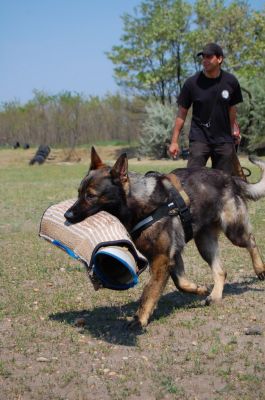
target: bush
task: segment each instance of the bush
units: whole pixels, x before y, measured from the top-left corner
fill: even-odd
[[[171,141],[172,131],[174,126],[177,106],[173,106],[169,104],[164,105],[158,102],[152,102],[146,106],[146,110],[147,116],[143,124],[140,139],[139,155],[152,157],[156,159],[167,158],[169,157],[167,151],[169,145]],[[189,111],[180,138],[180,148],[183,150],[188,148],[188,134],[190,125],[191,111]]]
[[[238,106],[238,120],[243,138],[242,147],[247,150],[251,152],[255,151],[259,148],[264,144],[265,148],[265,83],[264,79],[258,78],[247,81],[241,82],[243,90],[244,102]]]
[[[175,109],[170,105],[164,105],[158,102],[152,102],[146,106],[147,117],[143,124],[142,133],[140,137],[140,141],[139,154],[141,155],[153,157],[157,159],[163,158],[167,157],[167,146],[170,141],[175,117]]]

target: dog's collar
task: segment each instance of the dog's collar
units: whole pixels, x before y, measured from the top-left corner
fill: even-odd
[[[192,219],[189,207],[189,199],[187,195],[183,190],[177,178],[174,174],[170,174],[165,177],[172,185],[171,195],[172,197],[172,201],[163,204],[159,207],[151,214],[136,224],[130,232],[132,237],[135,238],[139,236],[142,231],[146,229],[154,223],[166,216],[179,216],[182,224],[185,236],[185,241],[187,242],[193,238]]]

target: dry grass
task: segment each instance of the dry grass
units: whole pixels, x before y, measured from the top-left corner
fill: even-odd
[[[1,245],[0,274],[1,279],[0,328],[1,333],[0,370],[1,400],[85,399],[187,399],[210,400],[265,399],[265,348],[264,333],[265,329],[264,300],[265,286],[255,278],[247,253],[234,247],[222,237],[221,252],[228,276],[224,299],[221,305],[204,308],[197,297],[181,294],[169,283],[149,326],[144,334],[136,335],[126,330],[126,319],[135,312],[143,286],[148,278],[148,271],[141,275],[141,282],[136,288],[123,292],[106,290],[94,292],[86,277],[82,266],[73,261],[62,252],[38,237],[38,227],[42,213],[50,204],[75,196],[77,185],[87,169],[88,150],[84,150],[80,164],[64,164],[59,157],[41,166],[28,167],[31,151],[17,150],[0,150],[0,235]],[[188,276],[200,283],[213,283],[209,269],[199,256],[191,242],[184,253]],[[265,205],[264,200],[250,206],[251,217],[261,251],[265,255],[264,237]],[[130,162],[131,169],[144,171],[150,169],[170,170],[184,162],[140,162],[133,158]],[[263,335],[247,336],[244,329],[254,325],[263,331]],[[83,316],[86,322],[83,328],[75,327],[75,319]],[[109,149],[108,159],[112,160],[117,149]],[[258,170],[251,167],[253,171],[253,180],[257,179]],[[244,165],[249,166],[247,161],[243,160]]]

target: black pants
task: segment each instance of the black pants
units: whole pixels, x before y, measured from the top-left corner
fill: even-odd
[[[192,141],[189,148],[189,157],[187,167],[189,168],[193,168],[206,166],[208,159],[211,158],[212,164],[212,168],[219,169],[231,174],[233,170],[233,157],[235,150],[233,143],[225,143],[212,145],[210,144],[200,142]]]

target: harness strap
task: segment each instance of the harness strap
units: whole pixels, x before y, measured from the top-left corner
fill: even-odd
[[[183,199],[187,207],[190,205],[190,200],[187,194],[182,187],[181,183],[177,176],[175,174],[171,173],[170,173],[166,175],[166,178],[170,181],[173,186]]]
[[[181,182],[175,174],[171,173],[165,176],[171,183],[175,190],[172,191],[173,195],[173,200],[176,206],[184,231],[185,237],[185,241],[187,242],[193,238],[192,219],[189,206],[190,204],[190,200],[187,194],[182,187]]]
[[[133,238],[137,237],[144,230],[150,226],[154,223],[158,221],[162,218],[169,215],[174,215],[169,213],[176,208],[173,202],[169,203],[170,204],[165,203],[163,204],[147,217],[142,220],[134,226],[130,233]]]
[[[169,174],[164,177],[169,180],[172,185],[171,196],[172,194],[172,201],[168,203],[164,203],[159,207],[151,214],[138,223],[133,228],[130,233],[133,238],[135,238],[139,236],[141,232],[162,218],[166,216],[179,216],[184,230],[185,237],[185,241],[187,242],[192,239],[193,235],[192,224],[191,225],[192,219],[189,208],[190,201],[188,196],[182,188],[181,184],[178,178],[173,174]]]

